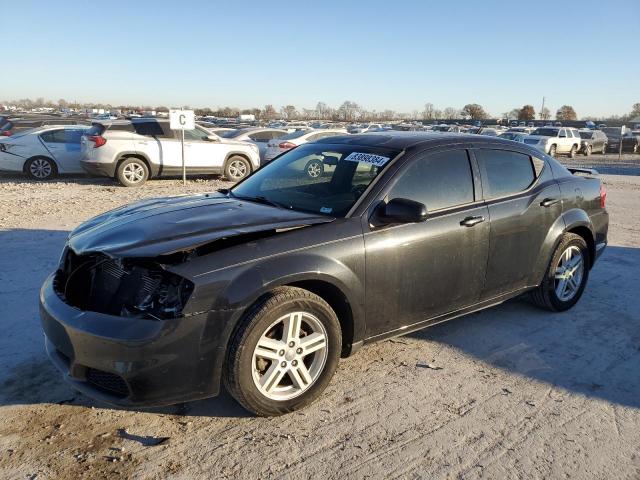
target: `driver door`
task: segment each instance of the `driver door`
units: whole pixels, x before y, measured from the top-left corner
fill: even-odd
[[[367,337],[374,337],[426,321],[478,302],[483,286],[488,255],[489,227],[488,208],[481,199],[477,168],[472,164],[466,149],[450,149],[442,151],[419,154],[409,160],[396,175],[395,181],[382,195],[381,201],[386,202],[395,198],[405,198],[426,204],[429,216],[425,222],[375,227],[368,220],[364,230],[366,258],[366,301]]]

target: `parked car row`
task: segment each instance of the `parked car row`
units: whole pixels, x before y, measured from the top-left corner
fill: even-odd
[[[87,173],[115,178],[124,186],[140,186],[152,177],[174,176],[182,174],[181,134],[170,129],[169,120],[143,117],[126,120],[99,120],[90,125],[45,125],[16,132],[8,137],[0,135],[0,171],[22,172],[37,180],[45,180],[60,174]],[[279,128],[271,127],[246,127],[242,128],[216,127],[213,123],[199,122],[194,130],[185,131],[185,170],[188,175],[219,174],[233,181],[241,180],[282,153],[306,143],[333,136],[351,133],[372,133],[389,131],[392,126],[380,124],[360,124],[346,128],[313,128],[309,125],[290,123]],[[520,125],[507,129],[501,126],[433,125],[407,125],[408,130],[430,131],[434,133],[464,133],[498,137],[532,146],[551,156],[618,152],[622,141],[622,152],[640,153],[640,132],[629,132],[621,136],[620,129],[603,127],[603,130],[578,129],[567,127],[547,126],[534,129]],[[323,175],[325,163],[311,161],[303,166],[309,179]]]

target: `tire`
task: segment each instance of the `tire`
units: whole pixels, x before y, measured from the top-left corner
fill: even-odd
[[[34,157],[28,160],[25,164],[24,170],[27,175],[31,178],[38,181],[45,181],[56,177],[58,173],[57,167],[54,161],[47,157],[42,156],[38,157]]]
[[[324,171],[324,163],[320,160],[315,159],[309,161],[305,166],[305,172],[309,178],[318,178],[323,175]]]
[[[592,152],[592,146],[590,145],[586,145],[584,153],[585,156],[590,156]]]
[[[556,312],[568,310],[576,304],[582,295],[588,280],[590,264],[589,252],[585,240],[579,235],[568,233],[563,236],[560,243],[555,250],[542,282],[531,294],[533,302],[539,307]],[[579,253],[581,263],[572,266],[571,279],[577,280],[577,284],[573,281],[565,280],[565,289],[567,285],[571,291],[569,296],[560,295],[563,290],[561,284],[562,279],[557,278],[557,274],[562,276],[565,272],[558,272],[566,260],[567,251],[573,252],[569,264],[577,258]]]
[[[241,156],[236,155],[229,158],[225,165],[224,175],[226,178],[228,180],[237,182],[243,179],[251,173],[251,166],[248,160]]]
[[[573,145],[568,155],[570,159],[571,157],[573,160],[576,156],[576,153],[577,149],[575,145]]]
[[[224,368],[224,380],[227,390],[244,408],[260,416],[277,416],[297,410],[313,402],[324,390],[329,383],[338,365],[342,343],[340,324],[334,311],[322,298],[306,290],[293,287],[282,287],[273,290],[259,300],[249,309],[231,337]],[[285,333],[291,323],[292,315],[301,320],[299,332],[307,334],[287,337]],[[306,355],[302,347],[317,349]],[[324,335],[324,347],[320,347],[322,335]],[[263,342],[263,348],[258,347],[259,342]],[[307,347],[303,343],[308,336]]]
[[[551,145],[550,149],[549,150],[549,154],[551,157],[555,157],[556,155],[557,148],[556,145]]]
[[[602,154],[605,155],[606,153],[607,144],[605,143],[604,142],[602,149]]]
[[[128,157],[119,164],[116,170],[116,178],[124,187],[138,187],[144,184],[149,179],[149,169],[145,161],[136,157]]]

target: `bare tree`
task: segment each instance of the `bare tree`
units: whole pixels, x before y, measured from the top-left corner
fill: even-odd
[[[298,115],[298,113],[295,106],[291,105],[286,105],[281,108],[281,113],[286,119],[290,120],[296,118]]]
[[[275,118],[277,113],[273,105],[269,104],[265,105],[263,115],[266,120],[271,120]]]
[[[448,120],[458,118],[461,116],[461,111],[453,107],[446,107],[443,112],[443,117]]]
[[[487,114],[481,105],[473,103],[475,104],[468,104],[464,106],[462,110],[462,114],[469,117],[473,120],[478,120],[487,118]]]
[[[568,105],[564,105],[558,109],[556,113],[556,120],[577,120],[577,115],[575,111],[572,106]]]
[[[431,103],[426,103],[424,106],[423,114],[422,115],[423,119],[428,120],[432,120],[434,117],[434,105]]]

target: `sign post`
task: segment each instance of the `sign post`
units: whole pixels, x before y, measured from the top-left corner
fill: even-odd
[[[626,128],[624,124],[623,126],[621,126],[620,136],[619,151],[619,162],[623,161],[622,160],[621,158],[622,154],[622,151],[623,137],[626,132]]]
[[[191,130],[195,129],[195,115],[193,110],[173,109],[169,110],[170,126],[170,130],[181,130],[181,143],[182,167],[183,185],[186,185],[186,168],[184,152],[184,130]]]

